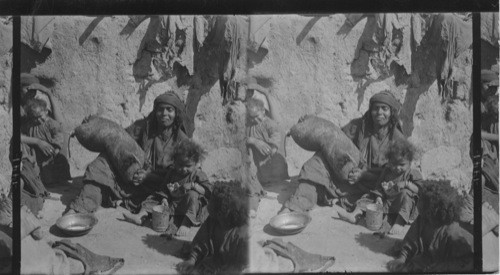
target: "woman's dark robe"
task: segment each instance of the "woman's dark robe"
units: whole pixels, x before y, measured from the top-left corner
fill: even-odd
[[[387,162],[385,155],[389,147],[390,142],[397,139],[405,139],[399,122],[380,142],[375,136],[371,127],[366,121],[372,118],[368,112],[361,118],[355,119],[341,129],[350,138],[360,151],[361,161],[359,167],[365,171],[362,176],[354,186],[346,182],[334,182],[331,176],[333,174],[328,166],[326,161],[320,152],[313,155],[303,166],[299,174],[299,185],[294,194],[285,204],[286,207],[295,211],[309,211],[316,205],[330,205],[332,200],[335,198],[341,199],[341,206],[348,208],[352,208],[357,200],[364,194],[374,189],[376,181],[379,177],[383,167]]]
[[[83,178],[84,185],[78,197],[69,206],[77,212],[87,213],[95,212],[99,206],[112,206],[116,200],[126,200],[126,207],[136,210],[147,196],[148,192],[139,186],[137,187],[120,180],[109,163],[105,154],[101,153],[97,158],[88,165]],[[153,113],[145,119],[137,121],[126,130],[134,138],[144,151],[146,158],[145,165],[150,172],[144,181],[150,184],[160,184],[167,167],[173,163],[172,158],[173,150],[178,143],[187,138],[184,132],[180,130],[169,138],[163,139],[158,134],[152,122],[154,119]]]

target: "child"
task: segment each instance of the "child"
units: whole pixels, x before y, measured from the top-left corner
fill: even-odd
[[[180,273],[185,274],[235,274],[240,273],[248,266],[248,244],[249,238],[248,229],[248,222],[249,212],[247,196],[246,192],[240,187],[240,182],[217,182],[208,205],[209,218],[203,223],[192,242],[192,247],[189,258],[177,266]]]
[[[458,192],[447,182],[425,182],[420,187],[418,207],[420,215],[411,226],[404,239],[398,258],[389,262],[387,265],[389,272],[444,272],[448,273],[463,272],[471,272],[473,268],[473,235],[461,227],[458,222],[462,200]]]
[[[47,105],[45,101],[37,98],[33,98],[28,101],[26,106],[27,116],[27,122],[21,125],[21,133],[28,137],[31,141],[30,154],[36,157],[36,161],[40,169],[40,176],[44,184],[51,184],[70,179],[69,164],[66,158],[62,153],[65,141],[64,135],[61,123],[51,118],[48,114]]]
[[[140,211],[136,215],[123,213],[126,220],[136,224],[141,225],[154,206],[161,204],[170,206],[171,212],[175,215],[183,217],[181,224],[176,233],[177,236],[184,236],[188,233],[188,228],[194,225],[199,225],[204,219],[203,208],[207,203],[212,191],[212,185],[208,180],[207,176],[201,169],[201,163],[206,153],[204,149],[194,141],[188,139],[178,143],[174,149],[172,158],[174,163],[167,168],[164,183],[158,187],[147,186],[153,189],[154,194],[149,196],[142,204]]]
[[[368,196],[374,197],[376,204],[384,204],[384,212],[388,214],[390,218],[396,217],[388,234],[402,234],[404,225],[409,223],[411,219],[416,217],[417,213],[416,206],[418,199],[419,186],[421,185],[422,177],[419,171],[411,168],[412,160],[413,162],[416,149],[410,142],[404,139],[399,139],[392,142],[386,154],[388,162],[383,169],[375,189]],[[353,212],[348,214],[339,210],[339,216],[346,220],[354,223],[356,220],[356,216],[363,212],[358,206]]]
[[[247,128],[246,126],[247,145],[257,171],[257,179],[253,179],[252,186],[252,191],[251,217],[255,216],[258,205],[258,200],[264,193],[262,184],[284,180],[288,177],[288,173],[285,159],[278,151],[279,144],[281,140],[281,135],[277,124],[272,118],[267,116],[264,104],[260,99],[251,98],[246,101],[247,115]]]

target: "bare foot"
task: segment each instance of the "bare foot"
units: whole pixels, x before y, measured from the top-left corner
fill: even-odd
[[[395,235],[399,235],[403,233],[403,231],[404,227],[402,225],[395,223],[392,227],[389,232],[389,234]]]
[[[185,216],[181,224],[181,225],[175,234],[177,236],[186,236],[189,231],[189,227],[191,224],[190,220],[186,217]]]
[[[178,236],[186,236],[189,230],[189,228],[187,226],[183,225],[182,224],[178,230],[175,235]]]
[[[133,223],[137,225],[142,225],[142,216],[139,214],[123,213],[123,216],[126,221]]]
[[[406,223],[404,219],[399,215],[398,215],[395,221],[393,226],[392,227],[389,232],[389,234],[398,235],[402,234],[403,232],[403,228]]]
[[[342,208],[337,211],[340,219],[351,223],[356,224],[359,219],[361,214],[362,214],[362,210],[358,208],[356,208],[353,212],[349,213],[344,209]]]

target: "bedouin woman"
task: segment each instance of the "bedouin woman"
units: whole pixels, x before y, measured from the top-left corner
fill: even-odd
[[[357,200],[366,192],[372,189],[383,167],[387,162],[385,155],[389,147],[390,142],[397,139],[405,139],[398,116],[400,104],[390,91],[384,90],[372,96],[369,103],[369,110],[360,118],[355,119],[342,128],[345,134],[350,138],[360,151],[360,165],[352,170],[349,174],[348,182],[342,182],[331,178],[332,173],[326,161],[320,151],[313,155],[303,166],[299,175],[299,186],[289,200],[285,202],[281,212],[296,211],[309,211],[316,205],[332,205],[336,201],[343,207],[351,210]]]
[[[78,196],[70,205],[70,209],[77,212],[90,213],[95,212],[99,206],[115,206],[121,199],[127,208],[134,209],[140,207],[140,202],[149,194],[147,186],[159,184],[168,166],[173,163],[172,156],[175,145],[188,138],[185,132],[184,122],[185,118],[185,105],[174,92],[170,91],[157,97],[154,101],[154,109],[147,117],[136,122],[127,128],[127,132],[132,136],[144,151],[146,158],[145,165],[146,169],[138,171],[134,176],[134,182],[141,183],[138,187],[119,181],[109,162],[105,153],[101,153],[95,160],[88,165],[83,178],[83,186]]]

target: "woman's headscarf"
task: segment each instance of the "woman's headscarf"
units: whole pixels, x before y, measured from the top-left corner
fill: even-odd
[[[370,105],[371,107],[373,103],[377,102],[386,104],[398,112],[399,112],[400,107],[400,103],[399,102],[391,92],[387,90],[385,90],[373,95],[370,99]]]
[[[167,92],[158,96],[154,101],[154,107],[155,107],[159,104],[168,104],[173,106],[178,110],[184,110],[185,108],[184,104],[178,96],[173,92]]]
[[[399,102],[391,92],[387,90],[385,90],[376,94],[371,97],[369,103],[370,106],[366,113],[363,116],[363,122],[362,131],[365,132],[367,126],[372,127],[373,122],[370,111],[373,104],[377,102],[386,104],[391,107],[391,117],[389,121],[393,129],[398,129],[402,134],[403,132],[401,123],[399,120],[398,115],[401,105]]]
[[[185,113],[185,106],[181,99],[179,97],[176,93],[172,91],[168,91],[158,96],[154,101],[154,109],[151,115],[149,116],[155,117],[154,113],[156,108],[159,104],[168,104],[176,108],[176,118],[179,122],[179,129],[186,133],[185,125],[184,124],[186,116]]]

